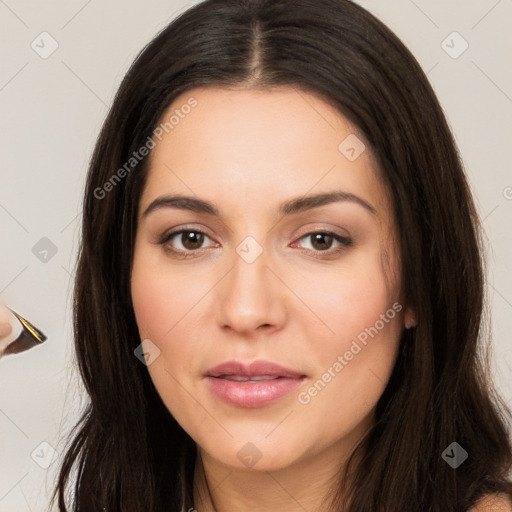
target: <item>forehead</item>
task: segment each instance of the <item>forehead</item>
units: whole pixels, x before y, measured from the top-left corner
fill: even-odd
[[[340,112],[315,95],[292,87],[283,87],[267,90],[221,88],[217,87],[195,88],[181,95],[174,100],[162,117],[161,122],[164,123],[173,117],[173,126],[164,136],[164,144],[159,144],[152,153],[157,157],[170,146],[186,144],[194,144],[194,139],[201,138],[202,142],[201,153],[218,154],[224,158],[237,153],[242,160],[244,154],[252,156],[260,152],[260,160],[266,159],[267,152],[272,150],[272,156],[291,157],[290,152],[297,156],[315,151],[338,152],[339,136],[348,136],[359,131]],[[297,144],[305,140],[309,142],[305,147]],[[197,104],[192,108],[187,108],[192,100]],[[358,133],[358,139],[364,138]]]
[[[148,178],[141,203],[141,210],[159,194],[173,192],[199,195],[215,202],[220,190],[224,207],[237,200],[236,207],[253,207],[281,203],[289,197],[336,190],[342,190],[365,198],[379,210],[389,209],[388,197],[379,176],[378,165],[364,137],[339,111],[315,95],[292,87],[283,87],[271,90],[231,89],[216,87],[195,88],[177,97],[161,118],[161,128],[167,126],[150,155]]]

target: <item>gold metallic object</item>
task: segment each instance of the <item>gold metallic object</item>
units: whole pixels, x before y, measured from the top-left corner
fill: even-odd
[[[15,317],[11,323],[11,325],[17,321],[21,324],[21,329],[18,336],[12,341],[2,350],[0,348],[0,356],[22,352],[40,344],[47,340],[47,336],[27,320],[12,309],[7,307],[7,308]]]

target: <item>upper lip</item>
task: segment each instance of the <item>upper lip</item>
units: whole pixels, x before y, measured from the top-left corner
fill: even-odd
[[[284,367],[278,364],[264,360],[260,360],[247,364],[237,361],[226,361],[206,371],[206,376],[216,377],[227,376],[242,376],[247,377],[262,376],[296,378],[304,377],[304,374]]]

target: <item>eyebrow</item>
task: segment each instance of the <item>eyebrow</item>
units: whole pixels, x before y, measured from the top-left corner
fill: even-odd
[[[354,194],[348,192],[338,191],[298,197],[286,201],[280,204],[278,208],[278,213],[282,216],[292,215],[337,202],[349,202],[360,205],[373,215],[378,216],[375,208],[365,200]],[[212,215],[220,218],[220,211],[214,204],[208,201],[185,195],[166,195],[158,197],[150,203],[141,216],[145,217],[152,212],[162,208],[174,208]]]

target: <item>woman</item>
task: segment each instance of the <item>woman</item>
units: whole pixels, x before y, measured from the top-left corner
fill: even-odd
[[[505,422],[510,412],[495,394],[482,361],[478,358],[483,302],[483,276],[478,219],[455,145],[435,95],[415,59],[387,28],[362,8],[346,0],[297,1],[212,0],[194,6],[169,25],[139,55],[121,85],[96,146],[87,181],[74,307],[76,355],[91,402],[76,428],[55,489],[61,511],[66,509],[66,487],[72,488],[71,510],[176,511],[432,511],[509,510],[512,487],[509,477],[512,455]]]

